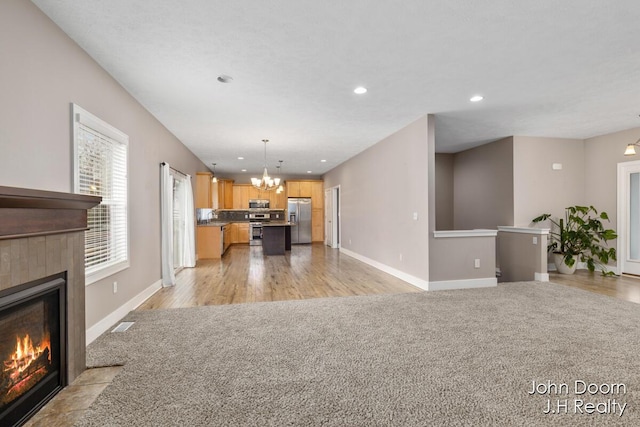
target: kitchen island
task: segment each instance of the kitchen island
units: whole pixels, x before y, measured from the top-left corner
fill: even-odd
[[[263,224],[263,236],[262,243],[264,255],[284,255],[286,251],[291,250],[291,227],[292,223],[284,221],[274,221]]]

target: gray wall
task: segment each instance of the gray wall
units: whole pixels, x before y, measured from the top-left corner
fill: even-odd
[[[454,161],[454,228],[458,230],[484,228],[493,229],[500,225],[512,225],[514,216],[513,157],[513,138],[509,137],[498,141],[455,154]]]
[[[0,55],[2,63],[0,72],[0,185],[68,192],[72,190],[71,139],[71,124],[70,103],[75,103],[129,135],[130,249],[131,268],[89,286],[86,290],[87,327],[91,326],[160,279],[159,162],[166,161],[176,168],[191,175],[208,169],[197,158],[31,2],[20,0],[2,0],[0,4]],[[118,294],[112,294],[112,281],[118,281]]]
[[[519,233],[513,232],[499,231],[496,245],[497,249],[498,267],[500,267],[502,275],[499,279],[500,282],[530,281],[535,280],[536,273],[541,273],[543,274],[547,272],[547,251],[548,235]]]
[[[585,140],[585,167],[588,172],[584,178],[584,186],[588,195],[588,203],[594,206],[597,210],[607,212],[612,222],[606,224],[610,228],[617,229],[617,163],[640,160],[640,154],[628,157],[623,155],[626,145],[634,142],[640,138],[640,128],[634,128]],[[640,149],[636,148],[639,153]]]
[[[454,154],[442,153],[435,153],[435,192],[436,214],[436,230],[454,230],[454,192],[453,188],[454,180]]]
[[[514,136],[513,160],[514,222],[500,225],[512,225],[526,227],[530,225],[533,218],[543,213],[550,213],[555,216],[564,216],[564,208],[573,205],[586,203],[585,192],[585,166],[584,141],[577,139],[549,138]],[[562,163],[562,170],[552,170],[552,163]],[[595,171],[589,170],[590,174]]]
[[[378,262],[424,280],[428,280],[429,265],[428,258],[428,190],[429,180],[427,131],[430,117],[425,116],[388,137],[325,174],[325,189],[340,185],[341,199],[341,247]],[[418,220],[413,220],[413,212],[418,213]]]

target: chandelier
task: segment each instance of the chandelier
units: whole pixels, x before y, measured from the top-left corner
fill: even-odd
[[[262,141],[264,144],[264,166],[263,175],[261,179],[255,178],[251,178],[252,185],[256,188],[262,190],[276,190],[280,183],[280,178],[270,178],[267,170],[266,149],[266,145],[269,140],[264,138]]]

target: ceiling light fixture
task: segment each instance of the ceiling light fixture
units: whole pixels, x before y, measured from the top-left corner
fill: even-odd
[[[356,94],[363,94],[367,92],[367,89],[364,87],[361,86],[356,88],[354,90],[355,95]]]
[[[319,160],[324,163],[328,161],[324,159],[321,159],[323,160]]]
[[[212,163],[213,167],[212,179],[212,183],[217,183],[218,181],[217,177],[215,175],[215,169],[216,163]]]
[[[261,179],[255,178],[251,178],[251,182],[254,187],[263,190],[275,190],[279,186],[280,182],[280,178],[275,178],[273,179],[269,177],[267,169],[266,150],[266,146],[269,141],[268,139],[263,139],[262,141],[264,144],[264,166],[263,175]]]
[[[476,96],[472,96],[470,99],[471,102],[478,102],[483,100],[484,99],[483,96],[479,95],[474,95]]]
[[[231,76],[225,75],[224,74],[217,77],[217,81],[221,83],[230,83],[234,80],[233,79]]]
[[[243,169],[240,171],[245,172],[247,171],[247,169]]]
[[[308,170],[307,173],[310,174],[313,172],[310,170]]]
[[[244,160],[244,157],[240,156],[236,158],[239,160]]]
[[[636,155],[636,151],[635,148],[636,146],[640,146],[640,139],[638,139],[635,143],[629,144],[628,144],[624,153],[625,156],[629,156]]]

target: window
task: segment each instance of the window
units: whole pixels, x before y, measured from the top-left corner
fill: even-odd
[[[85,263],[86,285],[129,267],[128,204],[128,136],[75,104],[73,108],[74,168],[74,192],[84,194],[102,196],[102,203],[88,211],[88,229],[85,233]]]

